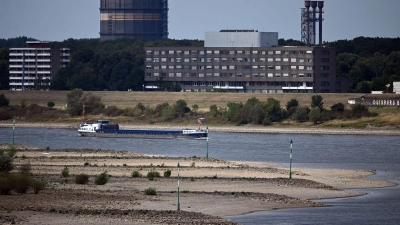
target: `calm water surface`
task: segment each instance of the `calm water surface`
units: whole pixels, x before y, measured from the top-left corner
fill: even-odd
[[[393,181],[399,183],[400,179],[400,139],[396,136],[350,135],[320,135],[298,134],[258,134],[236,133],[210,133],[208,153],[212,157],[226,160],[272,162],[288,166],[290,146],[289,142],[293,139],[293,167],[328,168],[359,169],[376,170],[377,174],[369,179],[380,179]],[[400,224],[400,188],[398,186],[390,188],[361,190],[370,193],[363,197],[326,200],[321,201],[327,204],[331,207],[282,210],[252,213],[228,218],[242,224]],[[207,151],[205,140],[146,139],[80,137],[76,130],[58,129],[16,128],[14,136],[15,143],[44,148],[48,147],[52,149],[71,148],[81,148],[124,150],[146,154],[187,157],[193,156],[204,157]],[[12,128],[0,128],[0,143],[12,143]]]

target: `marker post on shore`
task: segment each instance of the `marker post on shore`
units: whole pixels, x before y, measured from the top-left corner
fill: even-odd
[[[209,142],[208,133],[208,124],[206,127],[207,136],[206,141],[207,139],[206,146],[206,157],[208,160],[208,140]]]
[[[180,210],[180,166],[179,161],[177,166],[178,170],[178,197],[177,210]]]
[[[292,148],[293,142],[291,139],[290,144],[290,166],[289,179],[292,179]]]
[[[13,132],[12,136],[13,134],[12,139],[12,143],[14,146],[14,137],[15,123],[15,117],[13,117]]]

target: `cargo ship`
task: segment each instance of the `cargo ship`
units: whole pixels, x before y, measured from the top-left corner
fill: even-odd
[[[97,123],[87,122],[80,124],[78,131],[81,136],[102,137],[110,137],[123,138],[127,137],[134,138],[149,138],[158,139],[156,138],[165,139],[171,138],[194,139],[203,139],[208,137],[208,129],[194,129],[172,130],[157,130],[135,129],[119,129],[119,125],[115,123],[112,123],[108,120],[98,120]]]

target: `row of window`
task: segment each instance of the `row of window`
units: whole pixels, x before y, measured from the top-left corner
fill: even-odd
[[[12,60],[12,59],[19,60],[30,60],[45,59],[51,59],[51,57],[49,56],[40,56],[36,57],[28,56],[22,57],[24,56],[10,56],[9,59]]]
[[[32,67],[46,65],[46,66],[50,66],[52,64],[49,62],[28,62],[24,63],[24,66],[27,67]],[[22,66],[22,63],[18,62],[10,62],[9,65],[12,66]]]
[[[302,87],[304,84],[304,82],[274,82],[276,81],[264,82],[260,81],[254,82],[248,82],[234,81],[230,82],[216,81],[186,81],[182,82],[179,82],[182,87],[187,86],[212,86],[223,87],[227,86],[232,87],[236,87],[257,86],[268,86],[287,87]],[[305,82],[306,87],[313,87],[313,82]]]
[[[311,63],[309,62],[314,62],[314,58],[280,58],[282,57],[274,58],[221,58],[195,58],[191,57],[193,58],[146,58],[146,62],[157,62],[155,63],[162,62],[219,62],[272,62],[298,62],[302,63],[306,62]],[[321,57],[320,62],[324,63],[328,63],[330,61],[329,58],[322,58]]]
[[[162,51],[156,50],[146,50],[146,55],[206,55],[260,55],[297,55],[314,54],[314,50],[309,50],[305,51],[303,50],[299,51],[295,51],[269,50],[270,51],[262,50],[160,50]],[[323,55],[329,55],[329,50],[322,50],[321,53]]]
[[[242,73],[238,72],[236,73],[145,73],[145,76],[149,77],[153,76],[154,77],[158,77],[162,75],[164,76],[171,77],[292,77],[297,78],[295,77],[303,78],[305,77],[310,78],[314,77],[314,73],[304,73],[306,74],[301,73],[297,74],[297,73],[249,73]]]
[[[145,70],[167,70],[165,69],[174,70],[306,70],[310,71],[315,70],[315,66],[275,66],[255,65],[251,66],[241,65],[231,65],[227,66],[223,65],[222,66],[218,65],[190,65],[192,66],[186,65],[172,65],[168,66],[164,65],[161,66],[157,65],[153,66],[151,65],[147,65]],[[321,66],[321,70],[326,71],[324,70],[328,70],[331,68],[328,66]]]
[[[34,67],[36,68],[25,68],[25,72],[28,71],[51,71],[51,69],[49,68],[38,68]],[[21,73],[23,72],[22,68],[10,68],[10,72],[21,72]]]

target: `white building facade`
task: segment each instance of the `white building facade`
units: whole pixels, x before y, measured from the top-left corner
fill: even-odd
[[[205,40],[204,47],[267,47],[278,46],[278,32],[260,32],[253,30],[222,30],[219,32],[205,32]]]
[[[57,73],[59,69],[67,66],[70,61],[70,49],[68,48],[54,49],[50,48],[48,42],[30,41],[32,42],[27,42],[28,46],[27,48],[9,48],[9,84],[10,90],[20,91],[27,90],[48,90],[52,77]]]

